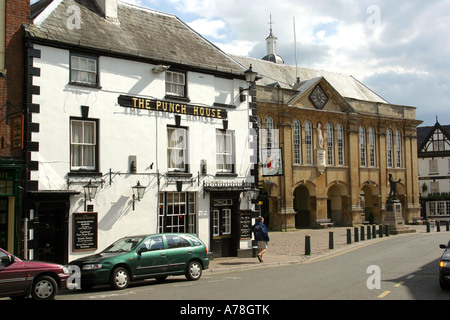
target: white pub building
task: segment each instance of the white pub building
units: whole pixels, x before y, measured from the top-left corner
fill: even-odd
[[[33,21],[24,28],[28,55],[27,118],[25,130],[28,175],[26,191],[30,230],[27,252],[28,258],[66,263],[81,256],[97,252],[123,236],[167,232],[185,232],[197,234],[206,244],[212,257],[251,255],[252,245],[250,227],[255,214],[251,199],[257,177],[252,159],[255,152],[250,134],[256,102],[244,72],[250,66],[242,66],[174,16],[113,0],[42,0],[31,7]]]

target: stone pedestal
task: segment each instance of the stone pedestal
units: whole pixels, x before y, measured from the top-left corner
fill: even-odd
[[[413,233],[417,231],[415,229],[411,229],[406,226],[402,214],[402,206],[399,200],[388,200],[386,203],[386,208],[385,213],[384,224],[389,226],[389,233],[394,235],[398,234],[409,233]]]

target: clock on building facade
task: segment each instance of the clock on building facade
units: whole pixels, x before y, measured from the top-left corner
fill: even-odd
[[[323,109],[329,99],[326,94],[323,90],[320,85],[317,85],[309,97],[312,102],[317,109]]]

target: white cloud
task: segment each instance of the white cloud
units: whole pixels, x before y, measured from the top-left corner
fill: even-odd
[[[226,24],[224,21],[220,20],[198,19],[188,23],[189,26],[204,36],[204,37],[208,38],[212,37],[214,39],[219,40],[223,40],[228,38],[226,31]]]

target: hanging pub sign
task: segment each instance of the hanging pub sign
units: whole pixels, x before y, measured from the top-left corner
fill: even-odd
[[[83,251],[96,250],[98,246],[98,216],[96,212],[84,212],[80,213],[74,213],[73,216],[73,231],[72,229],[73,239],[72,243],[73,245],[73,251]]]
[[[11,118],[11,145],[12,149],[22,149],[23,147],[23,122],[24,117],[23,114],[19,114],[21,115],[13,116]]]
[[[118,97],[118,104],[123,107],[137,109],[158,111],[178,114],[220,119],[227,119],[227,110],[219,108],[213,108],[207,107],[160,100],[149,99],[122,95]]]
[[[261,157],[262,167],[262,176],[284,176],[283,168],[282,149],[280,148],[273,148],[271,149],[262,149],[261,151],[262,159]]]

